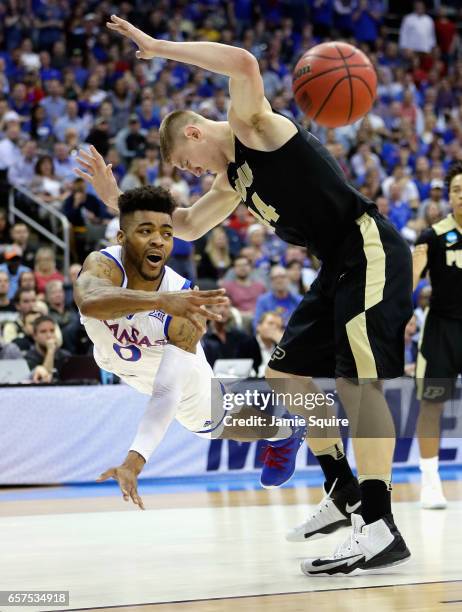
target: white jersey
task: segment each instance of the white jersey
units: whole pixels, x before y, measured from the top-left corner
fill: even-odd
[[[137,313],[113,320],[99,320],[81,315],[81,321],[94,345],[94,357],[100,368],[115,374],[128,384],[144,394],[152,395],[155,377],[161,361],[164,347],[168,342],[168,328],[172,317],[161,310]],[[197,352],[197,362],[194,373],[185,386],[177,418],[185,427],[197,433],[205,433],[214,428],[216,419],[211,417],[211,389],[213,372],[205,357],[202,346],[198,343]],[[178,274],[172,269],[165,265],[165,271],[158,291],[176,291],[190,289],[191,282]],[[104,255],[114,261],[122,271],[123,277],[121,287],[127,288],[127,276],[122,263],[122,246],[112,246],[99,251]]]

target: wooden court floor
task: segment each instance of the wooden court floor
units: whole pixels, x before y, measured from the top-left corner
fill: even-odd
[[[418,488],[413,484],[398,484],[394,486],[395,516],[413,554],[412,561],[387,573],[341,578],[309,578],[300,574],[299,565],[302,558],[330,552],[349,533],[345,530],[313,543],[287,543],[284,538],[285,530],[301,521],[322,495],[321,489],[299,488],[157,494],[143,497],[148,511],[143,512],[115,497],[4,501],[0,491],[0,589],[69,589],[71,597],[69,610],[83,610],[131,612],[161,612],[300,611],[305,610],[351,612],[462,611],[462,556],[460,552],[462,515],[462,482],[451,481],[443,483],[450,505],[446,511],[423,511],[417,506]],[[7,607],[0,612],[19,611],[19,607]],[[51,610],[51,608],[27,608],[23,610]]]

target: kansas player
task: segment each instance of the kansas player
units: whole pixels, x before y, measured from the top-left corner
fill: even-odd
[[[117,375],[128,384],[151,398],[127,457],[121,466],[107,470],[98,480],[118,479],[125,501],[131,499],[143,509],[143,503],[137,492],[137,476],[163,437],[174,417],[186,428],[202,437],[223,437],[244,440],[273,436],[279,439],[294,437],[298,445],[293,454],[293,468],[297,451],[304,438],[305,427],[270,427],[263,423],[259,427],[243,428],[223,425],[225,414],[221,400],[221,389],[212,387],[216,383],[199,341],[204,331],[204,316],[216,319],[220,316],[199,307],[205,304],[221,304],[227,301],[222,291],[183,291],[190,288],[190,282],[164,264],[173,247],[172,215],[175,205],[170,193],[161,188],[148,186],[128,191],[119,198],[120,221],[119,244],[90,254],[84,264],[75,288],[75,299],[87,332],[94,345],[94,356],[100,367]],[[234,417],[251,415],[253,410],[246,408]]]

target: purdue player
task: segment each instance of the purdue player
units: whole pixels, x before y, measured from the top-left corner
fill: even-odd
[[[158,57],[188,63],[228,76],[231,102],[227,121],[214,122],[190,111],[176,111],[164,118],[160,130],[162,158],[198,176],[207,171],[217,174],[211,190],[188,209],[179,210],[174,219],[174,233],[187,241],[196,239],[226,218],[242,200],[259,221],[272,227],[280,238],[309,248],[324,262],[321,273],[290,319],[285,335],[271,358],[266,376],[278,386],[278,379],[304,380],[307,388],[318,391],[308,376],[334,376],[351,424],[362,420],[381,421],[381,438],[355,438],[354,443],[360,482],[358,487],[345,457],[337,430],[331,439],[310,438],[310,446],[317,456],[326,478],[327,497],[295,535],[305,540],[327,534],[351,521],[351,513],[361,505],[361,516],[353,515],[354,536],[330,558],[304,561],[301,569],[308,575],[348,573],[404,563],[410,554],[392,518],[390,488],[394,435],[392,419],[378,380],[400,376],[403,372],[404,328],[412,313],[412,277],[410,252],[403,240],[371,203],[347,183],[337,163],[315,137],[282,115],[274,113],[264,95],[263,84],[256,59],[244,49],[207,42],[180,43],[154,39],[114,15],[107,27],[131,39],[138,46],[137,57],[143,59]],[[108,166],[99,170],[97,157],[84,155],[85,173],[107,205],[114,205],[118,191]],[[272,486],[279,483],[285,467],[285,445],[269,443],[261,484]]]
[[[82,323],[94,345],[94,357],[100,367],[117,375],[128,384],[151,398],[127,457],[121,466],[107,470],[98,480],[114,477],[119,483],[125,500],[131,499],[143,509],[143,503],[137,492],[137,476],[163,437],[174,417],[186,428],[202,437],[225,437],[244,440],[273,436],[283,440],[297,431],[304,433],[305,427],[269,426],[242,428],[224,425],[224,412],[220,388],[214,389],[213,374],[199,341],[204,331],[204,315],[217,320],[221,317],[199,306],[227,303],[222,290],[204,291],[186,291],[191,283],[164,264],[173,247],[172,215],[176,204],[170,194],[162,188],[148,186],[128,191],[119,198],[120,221],[119,244],[90,254],[85,261],[75,287],[75,300],[81,314]],[[251,416],[251,410],[244,408],[235,418]]]
[[[427,509],[445,508],[447,504],[438,473],[438,457],[440,438],[440,423],[445,401],[453,398],[454,384],[458,374],[462,374],[462,163],[457,162],[449,169],[446,179],[452,213],[422,233],[417,242],[413,257],[414,287],[422,275],[428,269],[432,287],[431,301],[421,333],[416,368],[417,391],[421,404],[417,429],[421,457],[420,466],[422,472],[421,505]]]

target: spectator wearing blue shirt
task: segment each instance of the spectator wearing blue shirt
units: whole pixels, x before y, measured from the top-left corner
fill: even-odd
[[[399,184],[394,183],[390,186],[389,205],[389,219],[400,232],[405,227],[409,220],[413,217],[413,213],[409,203],[401,199],[401,188]]]
[[[275,312],[281,315],[285,326],[291,315],[302,299],[302,295],[295,295],[289,292],[289,288],[290,280],[286,269],[281,266],[275,266],[270,270],[271,290],[258,298],[256,304],[254,320],[254,331],[264,312]]]
[[[56,79],[52,79],[47,82],[46,87],[48,94],[45,98],[41,100],[40,105],[46,110],[46,119],[52,124],[59,118],[63,116],[66,110],[66,101],[62,96],[62,87],[60,82]]]
[[[353,33],[356,40],[360,42],[365,42],[374,45],[379,35],[379,27],[382,15],[381,14],[379,4],[373,0],[359,0],[359,4],[352,17],[353,23]]]
[[[9,288],[8,297],[10,300],[14,298],[18,289],[20,276],[24,272],[29,272],[32,270],[22,264],[22,251],[17,245],[13,245],[5,250],[3,256],[5,263],[0,265],[0,271],[3,271],[7,273],[9,278]]]

